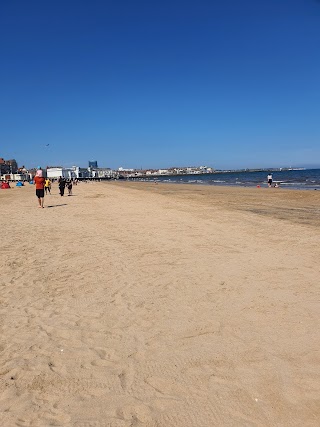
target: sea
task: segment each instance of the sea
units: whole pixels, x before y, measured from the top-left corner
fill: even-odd
[[[194,175],[161,176],[146,178],[135,178],[135,180],[150,181],[155,181],[165,183],[198,184],[203,185],[228,186],[254,187],[258,186],[263,187],[268,187],[267,180],[268,171],[248,172],[250,171],[240,171],[236,172],[217,172],[208,174]],[[320,190],[320,169],[302,169],[297,170],[283,170],[271,171],[273,178],[273,185],[277,184],[280,188],[293,189]]]

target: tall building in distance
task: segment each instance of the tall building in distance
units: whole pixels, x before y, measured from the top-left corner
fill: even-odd
[[[98,168],[98,166],[97,161],[89,161],[89,168]]]
[[[18,169],[18,165],[15,159],[6,160],[2,158],[0,158],[0,175],[5,174],[13,174],[17,173]]]

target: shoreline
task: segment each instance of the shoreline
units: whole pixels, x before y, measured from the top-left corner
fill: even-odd
[[[211,183],[203,181],[199,182],[195,182],[198,180],[184,181],[172,181],[168,179],[163,178],[162,180],[158,180],[159,176],[155,178],[129,178],[125,181],[130,182],[143,182],[148,183],[155,182],[163,184],[192,185],[202,185],[216,187],[254,188],[269,188],[267,182],[263,183],[246,184],[218,183],[219,182]],[[276,180],[272,183],[278,183],[278,187],[271,186],[271,188],[287,190],[306,190],[310,191],[320,190],[320,185],[316,185],[308,187],[303,187],[304,184],[288,183]]]
[[[269,188],[267,183],[259,184],[254,184],[250,185],[246,184],[230,184],[216,183],[212,184],[204,182],[195,182],[195,180],[188,182],[183,182],[166,180],[164,179],[159,181],[155,178],[154,180],[150,179],[130,178],[126,180],[129,182],[146,182],[144,183],[154,182],[166,184],[189,185],[202,185],[216,187],[223,187],[246,188],[256,188],[260,186],[259,188]],[[286,184],[282,183],[277,187],[270,187],[276,189],[288,190],[315,191],[320,190],[320,185],[311,187],[302,187],[302,183],[300,187],[298,184]],[[279,182],[278,180],[274,182]]]
[[[268,187],[267,170],[260,170],[258,171],[229,171],[210,173],[197,174],[169,175],[162,174],[158,175],[132,176],[128,179],[147,182],[151,180],[157,180],[158,182],[185,183],[192,183],[217,186],[228,186],[255,187],[259,186],[264,187]],[[273,177],[273,185],[277,184],[280,188],[313,190],[320,189],[320,169],[304,169],[290,170],[269,171]]]

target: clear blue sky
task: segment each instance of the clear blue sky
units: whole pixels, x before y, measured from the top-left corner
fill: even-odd
[[[0,39],[1,47],[0,86],[0,157],[13,158],[29,167],[39,165],[87,165],[88,160],[98,160],[99,166],[114,167],[162,167],[192,165],[208,165],[218,168],[285,166],[320,166],[320,0],[280,0],[178,1],[174,0],[62,1],[2,0],[0,7]]]

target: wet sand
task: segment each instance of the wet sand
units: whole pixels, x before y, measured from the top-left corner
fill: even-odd
[[[320,247],[320,194],[316,191],[300,191],[120,182],[81,184],[74,188],[74,197],[60,197],[55,183],[52,196],[45,197],[45,209],[38,209],[33,186],[0,191],[1,224],[0,301],[1,336],[0,341],[0,426],[186,427],[239,426],[318,426],[320,417],[320,321],[319,317]]]

